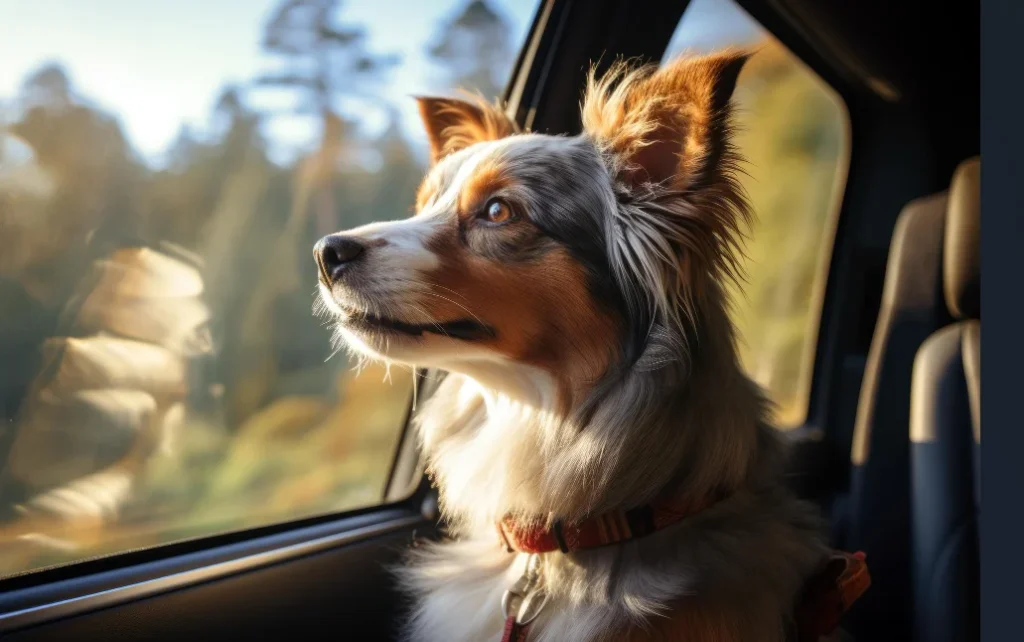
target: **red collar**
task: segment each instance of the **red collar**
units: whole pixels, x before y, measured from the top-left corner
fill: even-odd
[[[534,554],[560,551],[564,553],[614,544],[645,536],[676,523],[705,509],[721,499],[723,494],[712,494],[703,498],[687,502],[657,502],[624,511],[613,511],[595,516],[574,524],[564,524],[559,520],[552,520],[547,523],[520,524],[510,517],[500,520],[497,525],[499,537],[509,552],[515,551]]]
[[[700,500],[685,502],[657,502],[624,511],[613,511],[595,516],[573,524],[564,524],[559,520],[550,520],[546,523],[536,522],[521,525],[509,516],[499,521],[497,527],[499,537],[509,552],[536,554],[558,551],[564,553],[614,544],[645,536],[671,525],[708,507],[722,498],[723,494],[710,494]],[[507,616],[501,642],[525,642],[528,635],[529,622],[519,623],[516,612]]]
[[[688,502],[659,502],[625,511],[612,511],[567,526],[559,520],[522,525],[507,517],[496,524],[499,536],[509,552],[536,554],[558,551],[565,553],[619,543],[645,536],[676,523],[709,507],[721,499],[723,495],[710,495],[700,500]],[[797,642],[811,642],[831,633],[836,629],[842,616],[867,589],[871,582],[863,553],[848,554],[837,550],[806,584],[795,610],[793,639]],[[516,622],[516,616],[507,617],[503,641],[516,642],[526,639],[527,626]]]

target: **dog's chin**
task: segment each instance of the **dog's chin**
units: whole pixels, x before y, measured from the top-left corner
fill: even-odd
[[[402,362],[412,365],[424,365],[451,352],[465,349],[467,344],[475,344],[493,338],[495,334],[493,328],[476,319],[427,320],[399,316],[402,311],[397,311],[395,316],[383,316],[372,313],[353,304],[330,297],[324,297],[329,309],[333,312],[334,320],[339,333],[351,348],[371,358]]]
[[[371,359],[376,360],[403,363],[409,365],[416,365],[416,355],[423,351],[424,338],[415,338],[393,333],[367,330],[355,324],[346,323],[345,320],[337,320],[336,325],[337,333],[353,351]]]

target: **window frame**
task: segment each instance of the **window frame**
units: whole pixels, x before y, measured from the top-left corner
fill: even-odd
[[[732,0],[737,4],[792,53],[795,58],[829,87],[839,99],[845,116],[844,130],[846,150],[841,169],[842,177],[838,182],[834,193],[827,234],[823,240],[831,243],[828,251],[823,247],[818,269],[825,271],[823,278],[819,277],[813,295],[815,325],[807,341],[814,346],[807,356],[811,361],[809,374],[804,377],[802,396],[807,401],[804,424],[793,429],[792,435],[800,440],[815,442],[823,440],[828,417],[830,375],[836,365],[834,328],[843,322],[834,313],[840,302],[836,296],[837,284],[845,279],[847,245],[844,233],[852,216],[848,213],[851,176],[858,156],[857,121],[860,114],[853,106],[860,102],[857,98],[862,91],[862,78],[858,73],[855,62],[831,52],[830,48],[814,35],[813,30],[802,27],[795,15],[771,0]]]

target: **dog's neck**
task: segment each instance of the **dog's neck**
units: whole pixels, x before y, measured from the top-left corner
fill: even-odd
[[[633,366],[599,388],[568,413],[560,409],[552,378],[534,368],[480,362],[451,373],[427,402],[417,420],[430,471],[439,487],[443,513],[457,530],[493,529],[497,519],[509,514],[528,519],[553,515],[568,522],[606,511],[631,508],[669,493],[684,500],[719,490],[737,490],[763,474],[780,448],[766,421],[765,403],[759,389],[741,371],[724,306],[716,306],[704,319],[699,349],[680,354],[681,347],[666,334],[653,333],[640,359]],[[589,403],[585,421],[580,421],[580,406]]]

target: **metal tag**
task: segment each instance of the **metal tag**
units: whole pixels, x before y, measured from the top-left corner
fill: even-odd
[[[538,588],[525,596],[522,601],[516,617],[517,624],[521,625],[525,625],[531,622],[540,614],[548,599],[548,595],[543,588]]]
[[[534,620],[547,602],[548,596],[540,584],[540,561],[538,555],[533,555],[528,561],[524,572],[511,588],[505,591],[501,601],[502,611],[506,620],[514,614],[516,623],[520,625],[524,625]]]

